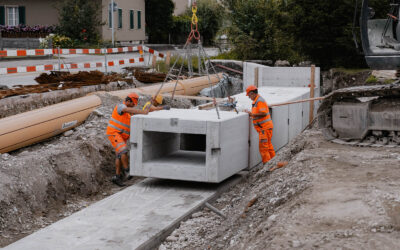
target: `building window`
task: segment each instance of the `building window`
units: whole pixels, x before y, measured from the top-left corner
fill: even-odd
[[[130,29],[134,29],[134,10],[130,10]]]
[[[118,9],[118,28],[121,29],[122,27],[122,9]]]
[[[141,29],[141,11],[138,11],[137,14],[137,20],[138,18],[137,27],[139,29]]]
[[[7,24],[10,26],[17,26],[19,23],[19,14],[18,7],[7,7]]]

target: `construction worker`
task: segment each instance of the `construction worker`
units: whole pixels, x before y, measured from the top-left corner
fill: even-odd
[[[163,96],[159,95],[157,95],[157,96],[150,101],[149,101],[143,106],[143,110],[145,110],[149,109],[150,112],[161,110],[168,110],[171,108],[167,105],[163,106],[158,106],[162,104],[163,100]]]
[[[246,94],[253,102],[251,111],[245,110],[253,120],[253,124],[256,130],[259,134],[259,148],[262,159],[263,164],[267,163],[271,159],[275,156],[275,152],[273,146],[271,142],[273,131],[273,124],[267,103],[258,93],[257,87],[253,85],[249,85],[246,90]]]
[[[128,148],[126,143],[130,136],[130,126],[131,116],[137,114],[148,114],[150,110],[144,110],[132,108],[138,104],[139,95],[135,93],[130,93],[126,98],[124,102],[117,105],[114,109],[110,120],[109,121],[106,133],[108,136],[108,138],[115,150],[116,156],[115,164],[116,168],[116,175],[112,178],[112,182],[119,186],[124,186],[123,181],[123,176],[126,176],[129,180],[129,169]],[[121,169],[121,163],[123,168],[123,172]]]

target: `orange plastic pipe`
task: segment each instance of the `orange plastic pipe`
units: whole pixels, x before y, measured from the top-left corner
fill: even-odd
[[[91,112],[96,108],[101,105],[101,99],[94,95],[92,95],[64,102],[35,110],[0,119],[0,153],[5,153],[26,146],[36,143],[64,132],[77,126],[84,122]]]
[[[211,85],[216,85],[223,76],[222,74],[210,75],[210,80],[209,80],[207,76],[200,77],[183,80],[179,80],[176,88],[175,95],[184,95],[188,96],[193,95],[197,95],[201,90],[205,88],[210,87],[210,81]],[[127,89],[118,91],[114,91],[108,92],[108,94],[122,98],[124,98],[130,93],[134,92],[138,94],[143,94],[152,95],[156,94],[162,84],[157,84],[150,86],[131,89]],[[172,94],[176,83],[176,81],[169,81],[171,82],[164,83],[163,87],[160,92],[160,94]]]

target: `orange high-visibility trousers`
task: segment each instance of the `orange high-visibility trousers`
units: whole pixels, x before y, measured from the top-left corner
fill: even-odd
[[[275,152],[271,141],[272,137],[272,129],[263,129],[259,131],[259,148],[262,159],[263,164],[267,163],[270,160],[275,156]]]
[[[120,158],[122,154],[124,154],[128,152],[128,148],[126,142],[127,142],[120,134],[116,133],[117,134],[111,135],[108,138],[115,150],[115,151],[117,158]]]

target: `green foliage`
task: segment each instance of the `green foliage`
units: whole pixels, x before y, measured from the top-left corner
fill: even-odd
[[[384,84],[391,84],[395,81],[392,79],[385,79],[384,82]]]
[[[52,34],[48,36],[41,42],[40,47],[43,48],[50,48],[50,40],[51,40],[53,48],[74,48],[75,46],[74,41],[70,38],[62,35]]]
[[[149,37],[149,43],[168,43],[169,39],[169,34],[173,25],[173,18],[174,4],[172,0],[145,0],[145,5],[146,13],[145,17],[146,21],[146,31]]]
[[[290,15],[286,9],[286,0],[250,0],[246,1],[236,0],[228,0],[224,3],[230,11],[230,17],[232,25],[226,29],[229,37],[234,46],[234,53],[244,60],[257,59],[270,59],[274,60],[283,59],[287,59],[293,62],[298,62],[301,58],[299,53],[295,50],[294,37],[285,31],[290,28]]]
[[[377,83],[378,81],[378,79],[373,75],[371,75],[367,78],[366,83]]]
[[[225,9],[217,1],[213,0],[198,0],[197,5],[198,10],[197,12],[198,20],[199,18],[198,25],[199,31],[203,39],[203,43],[206,45],[212,44],[214,39],[222,24],[225,16]],[[193,12],[189,9],[185,14],[191,17]]]
[[[203,44],[207,45],[211,45],[217,33],[221,27],[225,16],[225,10],[217,1],[213,0],[197,0],[197,5],[198,29],[202,38]],[[191,26],[192,12],[191,8],[188,8],[185,14],[173,18],[173,27],[171,31],[172,43],[185,43],[191,30]]]
[[[242,59],[233,51],[229,51],[231,52],[227,52],[221,53],[217,56],[212,57],[211,59],[215,59],[228,60],[238,60]]]
[[[156,69],[161,72],[167,73],[168,71],[174,64],[176,62],[175,68],[176,68],[179,70],[183,62],[183,71],[188,71],[188,62],[187,60],[182,58],[175,55],[173,56],[171,56],[170,63],[170,65],[167,65],[164,60],[156,62]],[[193,56],[192,59],[192,65],[193,69],[195,72],[198,71],[199,65],[198,58],[197,56]],[[201,63],[203,63],[204,65],[204,60],[202,58]]]
[[[286,59],[294,63],[308,58],[322,68],[335,67],[366,67],[363,55],[357,51],[353,39],[353,25],[355,0],[339,0],[333,1],[317,0],[225,0],[223,2],[229,11],[229,17],[232,25],[226,29],[234,48],[234,52],[242,59],[269,59],[273,60]],[[390,0],[370,0],[369,4],[373,7],[376,13],[376,17],[385,18],[389,10]],[[358,26],[355,31],[360,42]],[[361,1],[359,1],[358,11],[361,6]]]
[[[183,15],[179,16],[173,16],[173,25],[171,31],[171,43],[179,44],[183,44],[187,42],[186,41],[191,30],[191,19],[192,18],[187,15]]]
[[[99,27],[103,24],[101,20],[101,5],[98,4],[97,1],[75,0],[64,0],[61,4],[59,12],[60,16],[59,21],[58,33],[67,37],[71,38],[76,44],[83,43],[98,43],[99,39]]]

